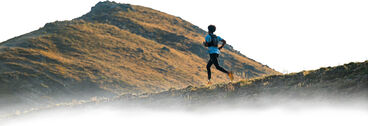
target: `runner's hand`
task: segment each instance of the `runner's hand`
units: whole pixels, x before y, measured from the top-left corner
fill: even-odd
[[[203,45],[206,47],[208,47],[208,43],[207,42],[203,42]]]

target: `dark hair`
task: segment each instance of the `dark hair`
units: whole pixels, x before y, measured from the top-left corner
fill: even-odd
[[[216,26],[214,25],[209,25],[208,28],[208,32],[212,33],[216,31]]]

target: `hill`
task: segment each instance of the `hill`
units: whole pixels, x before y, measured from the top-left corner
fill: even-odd
[[[89,13],[70,21],[59,21],[48,23],[43,27],[32,32],[10,39],[0,44],[0,107],[16,106],[25,103],[34,106],[46,103],[55,103],[77,99],[88,99],[95,96],[101,96],[110,97],[123,94],[134,94],[165,91],[170,88],[182,88],[191,85],[199,86],[206,81],[206,71],[205,66],[208,59],[207,49],[200,44],[204,39],[205,31],[183,19],[155,10],[145,7],[127,4],[121,4],[107,1],[96,4]],[[280,73],[245,56],[228,45],[223,49],[221,64],[226,68],[234,70],[237,79],[250,78]],[[228,81],[226,76],[215,71],[215,82]]]
[[[200,106],[207,105],[211,106],[222,105],[238,105],[242,106],[247,105],[259,107],[262,106],[275,106],[279,104],[286,104],[296,102],[300,102],[299,107],[305,105],[319,105],[318,103],[337,105],[343,104],[344,105],[364,105],[368,104],[368,61],[358,63],[351,63],[335,67],[321,68],[317,70],[305,71],[283,75],[274,75],[246,80],[231,84],[220,84],[203,87],[197,87],[191,86],[181,89],[172,89],[159,93],[141,95],[141,96],[131,98],[138,105],[146,105],[149,107],[162,107],[166,108],[174,106]],[[120,101],[125,101],[127,97],[122,97]],[[123,104],[127,102],[120,102]]]
[[[361,107],[367,109],[368,101],[368,61],[357,63],[351,63],[335,67],[321,68],[317,70],[305,71],[283,75],[273,75],[245,80],[234,83],[225,83],[196,87],[191,85],[185,88],[178,89],[172,88],[167,91],[156,93],[145,93],[137,95],[131,94],[126,94],[111,98],[95,98],[88,100],[83,100],[49,105],[37,107],[30,109],[11,111],[3,115],[0,112],[0,117],[12,117],[20,115],[25,115],[30,113],[59,108],[74,108],[97,107],[106,106],[120,108],[127,108],[144,107],[152,109],[182,109],[182,108],[191,110],[194,109],[206,110],[209,108],[214,108],[214,110],[225,109],[237,107],[241,108],[264,107],[276,107],[280,105],[284,107],[300,107],[304,109],[312,107],[320,107],[327,104],[330,107],[342,106],[346,108]]]

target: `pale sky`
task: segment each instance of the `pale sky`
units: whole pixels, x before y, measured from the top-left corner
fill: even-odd
[[[304,70],[308,70],[317,69],[321,67],[334,66],[352,62],[360,62],[368,60],[368,20],[368,0],[221,0],[182,0],[178,1],[172,0],[116,0],[116,2],[140,5],[148,7],[177,16],[194,24],[205,30],[209,24],[215,24],[217,28],[216,34],[223,38],[237,50],[249,57],[281,72],[296,72]],[[44,24],[58,20],[69,20],[81,16],[89,11],[99,0],[2,0],[0,6],[0,13],[1,17],[0,30],[0,43],[13,37],[21,35],[32,31],[44,26]]]

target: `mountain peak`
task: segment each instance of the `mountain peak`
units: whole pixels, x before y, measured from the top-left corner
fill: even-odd
[[[133,7],[129,4],[123,4],[117,3],[113,1],[112,2],[110,1],[103,1],[105,2],[100,2],[95,5],[95,6],[91,8],[91,12],[104,12],[119,11],[123,11],[127,12],[130,11],[134,11]]]

